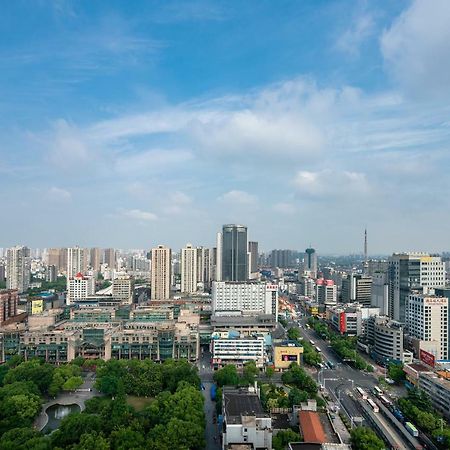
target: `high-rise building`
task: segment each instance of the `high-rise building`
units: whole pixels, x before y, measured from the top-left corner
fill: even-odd
[[[68,279],[68,283],[66,303],[70,305],[76,302],[80,302],[84,300],[89,296],[95,294],[95,281],[94,277],[89,276],[85,276],[80,272],[75,275],[75,276]]]
[[[337,302],[337,287],[333,280],[326,280],[322,278],[316,281],[316,300],[318,304],[325,305],[335,305]]]
[[[367,307],[371,305],[372,277],[352,273],[342,280],[342,299],[343,303],[358,303],[362,305]]]
[[[89,252],[90,255],[89,262],[90,267],[95,271],[100,271],[100,267],[102,262],[101,259],[101,249],[99,248],[91,248]]]
[[[151,249],[151,300],[165,300],[170,298],[171,274],[171,249],[159,244],[159,247]]]
[[[278,267],[281,268],[290,268],[294,266],[294,253],[292,250],[284,249],[276,249],[271,251],[270,256],[270,266],[274,268]]]
[[[114,270],[116,267],[116,250],[113,248],[108,248],[104,250],[104,258],[103,262],[107,264],[109,268]]]
[[[6,283],[8,289],[16,289],[20,294],[28,290],[30,282],[30,251],[28,247],[22,246],[16,246],[7,250],[7,272]]]
[[[372,283],[371,302],[371,306],[380,308],[380,315],[388,315],[389,307],[389,287],[388,276],[387,272],[373,272],[372,277]]]
[[[317,255],[315,249],[311,248],[307,248],[305,251],[304,267],[304,271],[307,271],[311,273],[311,276],[316,277],[317,275],[318,266],[317,261]]]
[[[197,291],[197,286],[198,278],[200,274],[203,276],[202,270],[203,264],[202,260],[198,261],[198,253],[202,255],[197,248],[193,247],[192,244],[187,244],[186,247],[181,250],[181,293],[193,293]],[[201,265],[200,271],[196,270],[199,262]]]
[[[118,299],[123,304],[130,304],[133,302],[134,286],[134,282],[132,278],[128,275],[124,274],[120,274],[118,277],[113,280],[112,285],[112,294],[114,299]]]
[[[85,249],[84,249],[77,246],[73,247],[67,249],[67,280],[74,277],[80,273],[84,275],[86,272],[87,267],[86,266],[86,262]]]
[[[249,273],[250,275],[255,274],[257,274],[258,270],[258,242],[254,241],[250,241],[248,242],[249,262]],[[255,276],[251,276],[252,279]]]
[[[0,291],[0,324],[11,317],[17,315],[18,299],[18,291],[16,290],[5,289]]]
[[[63,270],[62,269],[62,257],[63,249],[59,248],[48,248],[47,251],[47,265],[55,266],[56,267],[58,272]],[[67,266],[67,262],[63,264],[65,268]]]
[[[222,233],[218,232],[216,236],[216,246],[213,250],[214,272],[215,272],[213,280],[217,281],[221,281],[222,279],[222,243],[223,245],[222,238]]]
[[[405,324],[407,304],[407,300],[412,290],[422,289],[424,294],[427,294],[430,288],[441,287],[445,285],[445,273],[444,264],[439,256],[434,256],[427,253],[401,253],[394,254],[389,259],[389,316],[395,320]]]
[[[0,283],[4,283],[6,279],[6,269],[5,265],[1,264],[0,265]]]
[[[212,293],[212,304],[213,314],[225,315],[242,313],[247,314],[272,314],[277,322],[278,318],[278,286],[274,284],[270,284],[262,282],[223,282],[213,282]]]
[[[46,281],[51,282],[55,282],[57,279],[58,272],[57,271],[57,267],[54,265],[48,265],[46,269]]]
[[[448,360],[448,355],[449,311],[448,298],[431,295],[417,294],[412,293],[408,299],[408,306],[406,316],[406,324],[409,337],[413,339],[413,346],[415,347],[416,355],[420,357],[420,350],[423,350],[434,355],[435,360]]]
[[[247,226],[231,224],[229,225],[224,225],[222,229],[221,268],[221,281],[246,281],[248,278],[248,251]]]

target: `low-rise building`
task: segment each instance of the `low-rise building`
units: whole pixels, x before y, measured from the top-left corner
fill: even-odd
[[[230,446],[240,444],[251,445],[251,448],[263,450],[272,450],[272,420],[270,415],[264,412],[257,390],[253,387],[236,389],[228,387],[224,387],[222,393],[223,434],[223,449],[233,448]]]
[[[419,388],[425,392],[429,397],[434,408],[439,411],[442,415],[448,419],[450,419],[450,381],[441,378],[435,374],[426,372],[424,373],[420,373],[419,378]]]
[[[273,361],[275,370],[281,370],[288,369],[292,363],[296,363],[300,365],[301,360],[301,356],[303,353],[303,347],[296,341],[286,341],[282,343],[274,346],[273,354],[274,356]]]
[[[19,298],[17,289],[4,289],[0,291],[0,324],[13,316],[17,315],[18,300]]]
[[[239,368],[243,367],[246,362],[253,361],[255,362],[257,367],[263,367],[266,359],[265,356],[265,341],[263,336],[247,337],[242,337],[216,338],[212,340],[212,352],[214,369],[220,368],[228,364],[234,364]]]

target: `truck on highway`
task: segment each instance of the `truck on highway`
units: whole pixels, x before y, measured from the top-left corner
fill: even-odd
[[[415,437],[418,437],[419,435],[417,428],[410,422],[406,422],[405,425],[405,427],[410,434]]]
[[[395,418],[401,422],[404,422],[405,419],[403,414],[402,413],[399,409],[394,407],[392,410],[392,412]]]

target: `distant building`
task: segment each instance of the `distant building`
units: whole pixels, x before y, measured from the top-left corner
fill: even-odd
[[[318,265],[317,260],[317,255],[315,249],[311,248],[307,248],[305,251],[304,264],[304,271],[310,272],[314,278],[317,276]]]
[[[123,304],[129,304],[133,303],[134,287],[134,280],[128,275],[124,274],[120,274],[113,280],[112,285],[112,295],[114,299],[119,301]]]
[[[322,278],[316,281],[316,300],[319,305],[335,305],[337,302],[337,288],[333,280],[326,280]]]
[[[255,449],[264,450],[272,450],[272,420],[270,414],[265,413],[257,391],[253,387],[236,389],[229,387],[224,387],[222,391],[222,414],[224,422],[222,440],[224,449],[231,448],[232,445],[248,445]]]
[[[48,265],[46,269],[46,281],[51,282],[55,282],[57,279],[58,274],[57,267],[54,265]]]
[[[374,272],[372,276],[371,306],[380,307],[380,315],[388,315],[389,307],[389,287],[388,272]]]
[[[255,278],[258,272],[258,259],[259,255],[258,250],[258,242],[254,241],[250,241],[248,242],[249,264],[249,278]]]
[[[107,264],[110,269],[114,270],[116,267],[116,259],[117,255],[116,254],[116,250],[113,248],[106,248],[104,251],[104,257],[103,262]]]
[[[294,267],[294,253],[292,250],[284,249],[277,249],[271,251],[270,256],[270,263],[271,267],[288,268]]]
[[[31,262],[30,257],[30,251],[28,247],[22,246],[16,246],[7,250],[7,269],[6,284],[8,289],[16,290],[20,293],[26,292],[28,290],[30,283],[30,266]]]
[[[89,264],[92,269],[97,272],[101,271],[100,270],[100,266],[102,262],[101,253],[101,249],[99,248],[91,248],[89,252],[90,253]]]
[[[87,263],[86,265],[87,260],[86,256],[85,249],[78,247],[72,247],[67,249],[67,280],[74,277],[79,273],[86,274],[87,268]]]
[[[171,249],[160,244],[158,247],[151,250],[151,300],[165,300],[170,298],[171,274]]]
[[[192,244],[187,244],[185,248],[181,249],[181,293],[193,293],[197,291],[197,284],[198,278],[197,263],[199,262],[197,256],[197,248],[193,247]]]
[[[341,334],[355,336],[359,336],[363,334],[365,330],[365,322],[370,316],[379,316],[379,308],[369,308],[356,303],[350,303],[348,304],[341,304],[334,306],[328,307],[326,313],[328,322]]]
[[[360,274],[356,274],[352,273],[342,280],[342,303],[349,303],[353,302],[361,304],[367,307],[371,305],[372,277],[367,276]]]

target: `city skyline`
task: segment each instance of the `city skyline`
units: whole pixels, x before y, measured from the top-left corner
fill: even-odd
[[[5,5],[0,31],[6,38],[0,44],[2,101],[0,105],[0,187],[3,218],[0,228],[3,248],[22,242],[31,247],[58,247],[77,242],[83,246],[133,248],[165,243],[177,249],[189,242],[213,245],[215,232],[225,223],[246,223],[252,239],[268,248],[304,248],[310,240],[320,253],[345,254],[362,251],[362,230],[368,226],[370,255],[415,249],[433,252],[450,249],[447,230],[450,207],[445,191],[450,188],[446,170],[450,163],[450,135],[448,123],[450,32],[448,28],[450,5],[447,1],[353,2],[348,0],[265,3],[251,1],[239,6],[204,0],[106,5],[68,2],[16,2]]]

